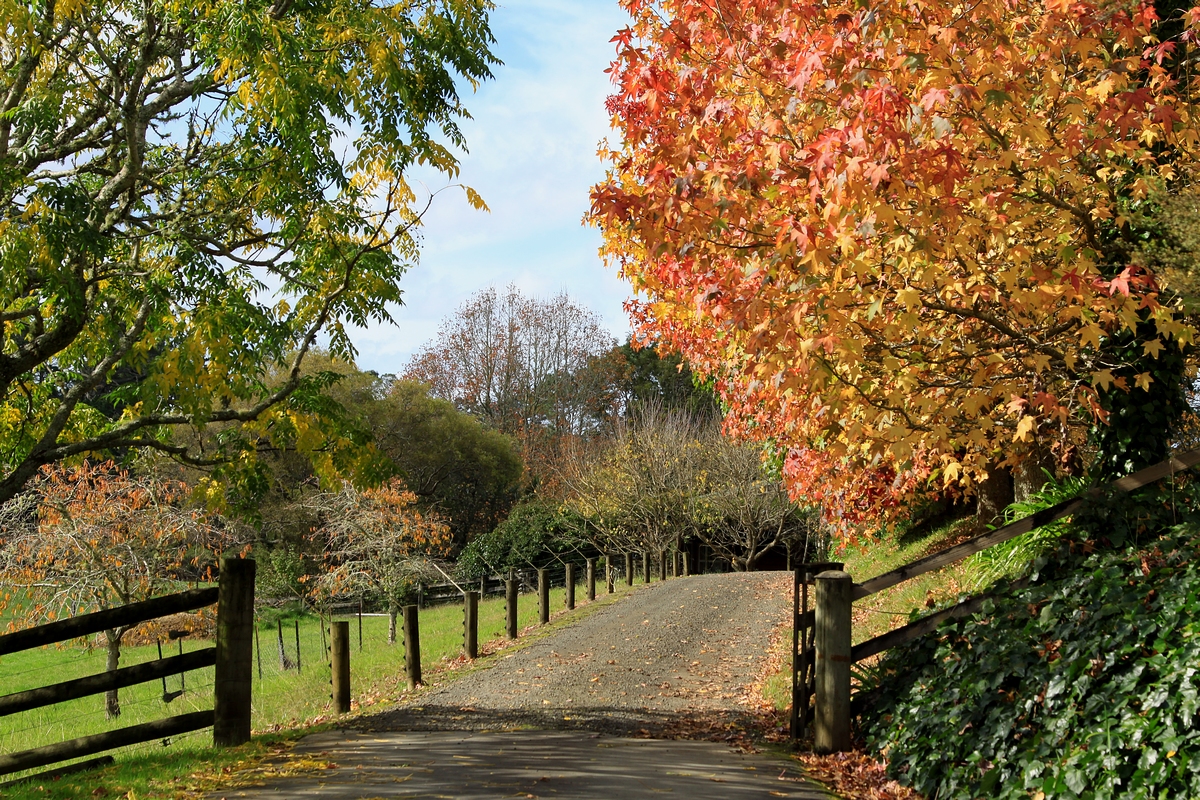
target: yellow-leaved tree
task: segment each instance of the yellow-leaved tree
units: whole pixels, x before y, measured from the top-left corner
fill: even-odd
[[[255,454],[263,446],[308,451],[327,474],[345,474],[360,465],[320,390],[335,376],[303,373],[304,359],[319,337],[343,361],[354,354],[344,326],[391,320],[401,277],[419,256],[415,231],[431,198],[414,192],[407,175],[418,163],[454,180],[464,140],[457,122],[466,115],[458,91],[491,77],[490,0],[333,0],[316,4],[279,0],[15,2],[0,2],[0,243],[0,503],[12,498],[43,466],[100,451],[151,449],[191,464],[217,467],[217,474],[250,491],[263,484]]]

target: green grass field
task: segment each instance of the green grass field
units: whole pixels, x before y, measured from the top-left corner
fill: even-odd
[[[88,795],[100,780],[138,798],[176,796],[194,770],[223,766],[268,750],[274,743],[338,716],[331,709],[330,669],[317,616],[300,618],[301,670],[280,670],[276,625],[262,626],[258,633],[261,646],[262,678],[255,658],[252,726],[257,734],[285,733],[259,738],[253,746],[221,752],[211,749],[211,729],[115,752],[117,764],[101,772],[40,784],[28,783],[0,790],[6,798],[74,797]],[[121,690],[122,717],[106,721],[102,694],[0,718],[0,753],[9,753],[182,713],[212,708],[213,668],[187,673],[182,688],[179,676],[167,677],[167,692],[186,691],[166,704],[161,681]],[[387,645],[387,616],[364,616],[360,649],[356,617],[333,617],[351,620],[351,667],[352,701],[355,710],[397,700],[404,692],[403,644]],[[105,651],[70,646],[41,648],[0,658],[0,694],[20,691],[104,671]],[[462,652],[462,604],[451,604],[420,611],[421,661],[426,679],[437,679]],[[479,609],[479,638],[481,645],[504,637],[504,598],[482,600]],[[120,665],[127,666],[159,658],[156,646],[124,647]],[[523,595],[518,605],[518,621],[521,629],[537,624],[537,595]],[[284,644],[290,659],[295,657],[295,631],[291,619],[283,622]],[[551,590],[551,613],[564,609],[565,590]],[[185,641],[184,652],[209,646],[209,642]],[[581,586],[576,595],[580,614],[587,606]],[[163,645],[165,655],[178,653],[178,642]],[[619,583],[616,597],[628,591]],[[606,599],[601,585],[598,600]]]

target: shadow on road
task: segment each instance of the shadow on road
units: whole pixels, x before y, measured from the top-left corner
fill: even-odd
[[[414,704],[359,718],[350,723],[353,728],[363,731],[509,731],[520,730],[585,731],[623,737],[735,742],[763,739],[781,720],[772,714],[730,710],[722,711],[684,712],[622,707],[548,707],[521,709],[480,709],[469,707]]]
[[[741,754],[717,743],[615,738],[581,731],[436,731],[383,733],[332,731],[307,737],[295,748],[297,756],[331,761],[316,781],[310,776],[280,776],[259,785],[220,793],[222,798],[247,797],[257,800],[292,800],[317,796],[326,800],[358,800],[362,798],[454,798],[458,800],[492,800],[505,797],[604,800],[670,795],[695,800],[737,800],[780,796],[797,800],[824,800],[828,795],[805,780],[793,761]]]

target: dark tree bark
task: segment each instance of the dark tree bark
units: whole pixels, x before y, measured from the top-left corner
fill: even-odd
[[[1005,508],[1014,501],[1014,491],[1012,475],[1008,469],[993,465],[985,479],[978,484],[976,489],[977,505],[977,515],[979,522],[986,525],[994,523],[1001,519]]]

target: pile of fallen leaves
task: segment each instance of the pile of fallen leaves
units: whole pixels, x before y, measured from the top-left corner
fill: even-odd
[[[911,789],[903,786],[888,776],[885,763],[873,759],[861,752],[856,751],[821,756],[809,752],[799,753],[793,756],[803,765],[808,776],[826,785],[831,791],[848,800],[920,800],[921,796]]]

